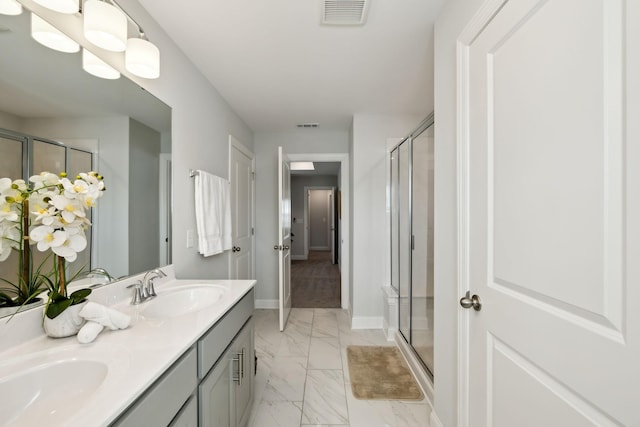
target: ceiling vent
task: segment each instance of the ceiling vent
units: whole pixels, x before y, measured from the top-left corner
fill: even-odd
[[[362,25],[365,23],[369,0],[322,0],[322,24],[329,25]]]
[[[320,123],[301,123],[296,125],[298,126],[296,127],[301,128],[318,128],[319,124]]]

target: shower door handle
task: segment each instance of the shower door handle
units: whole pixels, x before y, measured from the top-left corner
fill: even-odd
[[[481,301],[479,296],[474,294],[473,296],[470,295],[470,291],[467,291],[464,297],[460,299],[460,304],[463,308],[467,309],[472,308],[476,311],[480,311],[482,307]]]

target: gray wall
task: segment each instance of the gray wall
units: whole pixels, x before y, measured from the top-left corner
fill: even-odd
[[[159,156],[161,148],[161,137],[160,133],[134,120],[130,120],[129,135],[129,186],[129,272],[134,273],[150,270],[159,266],[159,254],[158,247],[160,239],[159,234]]]
[[[299,258],[306,256],[304,252],[304,206],[305,200],[304,187],[334,187],[338,188],[339,185],[337,176],[322,175],[292,175],[291,179],[292,217],[296,219],[292,224],[292,231],[294,235],[292,247],[292,257]]]

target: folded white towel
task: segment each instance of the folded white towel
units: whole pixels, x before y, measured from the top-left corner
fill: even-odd
[[[80,316],[89,321],[95,322],[112,330],[123,329],[127,328],[129,325],[131,320],[130,316],[113,309],[107,307],[93,302],[88,302],[82,309],[79,314]]]
[[[198,235],[198,251],[205,257],[217,254],[230,249],[232,245],[231,226],[230,185],[228,180],[200,170],[195,177],[195,206],[196,224]]]
[[[77,339],[80,343],[84,344],[91,343],[104,328],[102,324],[91,321],[89,321],[80,329],[77,335]]]

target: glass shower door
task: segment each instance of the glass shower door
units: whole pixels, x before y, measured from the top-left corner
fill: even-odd
[[[434,228],[434,148],[433,125],[412,140],[412,224],[413,244],[411,268],[411,344],[418,355],[430,372],[434,372],[433,360],[434,288],[434,242],[433,238]]]

